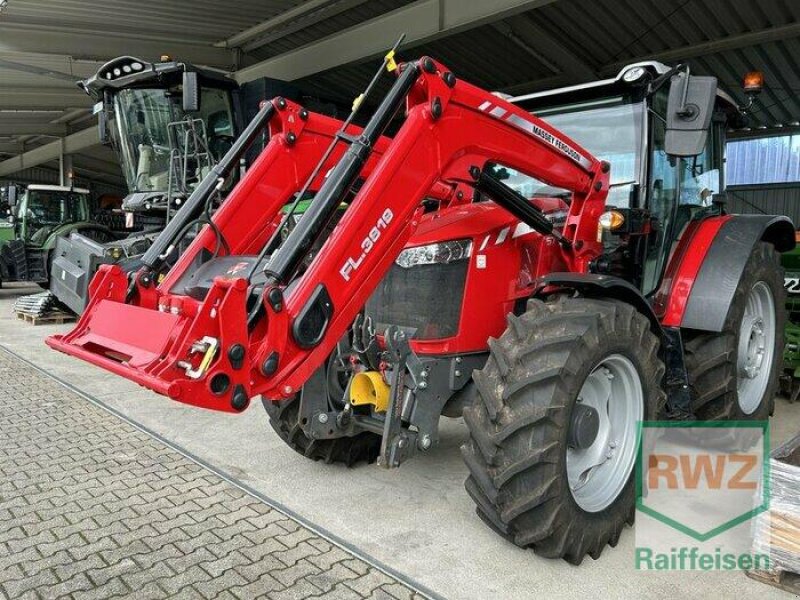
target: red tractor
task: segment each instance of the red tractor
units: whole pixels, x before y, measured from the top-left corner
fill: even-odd
[[[716,78],[691,76],[686,68],[647,63],[629,66],[615,79],[508,100],[461,81],[443,65],[427,57],[400,65],[396,82],[363,129],[316,114],[279,97],[264,107],[224,159],[194,193],[143,258],[144,268],[129,279],[117,266],[102,266],[91,285],[91,301],[73,332],[49,338],[48,345],[130,379],[181,402],[236,413],[260,395],[274,429],[299,454],[328,462],[377,461],[387,469],[437,445],[439,416],[463,416],[471,435],[462,452],[470,473],[466,486],[482,519],[516,544],[575,563],[615,543],[634,514],[634,470],[639,422],[654,419],[766,419],[771,414],[783,343],[783,282],[778,253],[795,247],[794,226],[784,217],[727,215],[724,210],[722,154],[726,121],[737,116],[737,106],[717,88]],[[271,131],[267,148],[176,264],[167,270],[163,260],[204,210],[215,189],[266,124]],[[281,208],[314,198],[298,219]],[[404,120],[391,140],[383,133],[405,106]]]

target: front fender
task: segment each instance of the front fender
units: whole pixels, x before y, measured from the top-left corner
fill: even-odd
[[[726,215],[707,219],[697,224],[675,252],[664,283],[656,299],[657,310],[660,305],[664,310],[662,320],[664,326],[687,328],[720,333],[723,329],[732,300],[748,259],[756,243],[763,241],[773,244],[780,253],[792,250],[795,246],[795,229],[789,217],[768,215]]]
[[[556,272],[542,277],[537,280],[534,296],[553,288],[558,288],[576,291],[581,296],[597,298],[606,298],[623,301],[631,305],[647,317],[650,321],[652,331],[658,335],[662,336],[662,327],[650,304],[638,288],[627,281],[614,276],[586,273]]]

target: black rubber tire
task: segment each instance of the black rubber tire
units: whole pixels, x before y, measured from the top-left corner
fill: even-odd
[[[699,420],[766,420],[774,411],[774,399],[779,387],[779,380],[782,370],[782,359],[785,341],[784,336],[786,321],[786,301],[782,267],[779,254],[771,244],[759,241],[753,249],[736,290],[722,333],[695,332],[687,335],[685,341],[686,364],[693,398],[692,409]],[[762,281],[769,286],[776,304],[776,330],[772,372],[763,398],[758,408],[749,415],[743,412],[739,406],[737,390],[737,371],[739,330],[749,292],[758,281]]]
[[[563,298],[553,302],[530,301],[523,316],[508,316],[508,328],[498,340],[490,339],[490,357],[484,369],[473,374],[477,389],[477,401],[463,412],[471,437],[461,450],[469,471],[466,489],[475,502],[478,515],[495,530],[520,547],[532,547],[537,554],[579,564],[587,554],[597,559],[606,545],[615,546],[625,524],[633,524],[635,504],[634,472],[614,503],[596,513],[586,512],[576,503],[569,488],[566,470],[567,434],[571,412],[584,381],[594,367],[610,354],[621,354],[631,360],[640,375],[645,398],[644,419],[655,419],[666,399],[661,385],[665,367],[658,357],[659,341],[650,329],[649,320],[626,303],[610,300]]]
[[[47,276],[47,280],[43,282],[37,282],[37,285],[44,290],[49,291],[50,287],[52,268],[54,260],[54,249],[48,252],[48,257],[46,261]]]
[[[314,440],[306,435],[299,421],[299,394],[292,398],[278,403],[265,398],[262,401],[269,418],[270,425],[291,448],[300,454],[315,461],[322,460],[327,464],[342,463],[349,467],[361,462],[371,463],[375,461],[380,451],[381,437],[371,432],[363,432],[351,437],[345,437],[321,440]]]

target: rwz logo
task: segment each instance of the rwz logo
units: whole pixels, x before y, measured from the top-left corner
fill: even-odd
[[[693,490],[702,484],[709,489],[721,489],[725,487],[732,490],[757,490],[758,480],[751,477],[756,474],[759,458],[754,454],[721,454],[713,455],[704,453],[695,455],[685,454],[674,455],[668,454],[650,454],[648,461],[648,490],[659,489],[662,483],[672,490],[680,489]]]
[[[706,541],[747,521],[768,508],[769,488],[768,468],[769,438],[767,423],[754,421],[703,422],[695,421],[690,423],[654,421],[641,423],[639,454],[636,473],[636,503],[638,512],[695,541]],[[644,545],[653,546],[653,538]]]

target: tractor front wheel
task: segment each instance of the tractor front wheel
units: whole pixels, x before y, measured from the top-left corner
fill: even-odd
[[[530,301],[523,316],[509,316],[509,329],[497,340],[490,340],[490,358],[483,370],[473,373],[478,393],[476,403],[463,412],[471,437],[461,450],[470,472],[466,487],[484,521],[519,546],[533,548],[537,554],[579,564],[587,553],[597,559],[606,545],[616,545],[624,525],[633,523],[635,502],[634,469],[637,452],[638,422],[656,418],[666,398],[660,384],[665,369],[658,355],[659,343],[646,317],[624,302],[564,297],[555,302]]]
[[[272,427],[285,442],[295,451],[312,460],[321,460],[327,463],[341,463],[350,466],[362,461],[370,463],[375,461],[380,451],[381,436],[370,432],[362,432],[350,437],[316,440],[306,435],[299,415],[300,401],[300,392],[288,400],[276,402],[266,398],[262,401]],[[326,369],[326,377],[329,403],[336,405],[341,401],[347,382],[341,380],[349,375],[336,367],[336,361],[331,359],[321,368]]]

